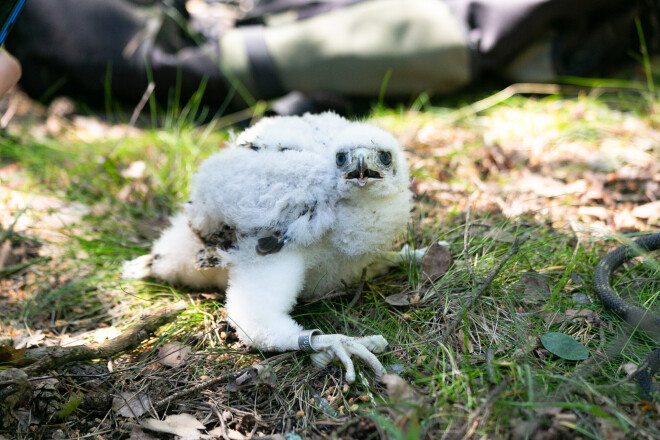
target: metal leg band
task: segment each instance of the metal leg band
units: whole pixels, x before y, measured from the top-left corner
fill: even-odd
[[[322,335],[323,333],[318,329],[314,329],[310,330],[304,330],[299,334],[298,338],[298,342],[299,350],[306,352],[316,352],[317,350],[312,347],[311,343],[311,339],[314,334]]]

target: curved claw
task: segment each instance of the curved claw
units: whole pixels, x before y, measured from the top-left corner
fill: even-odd
[[[379,379],[386,371],[380,362],[374,354],[383,352],[388,345],[387,341],[380,335],[376,335],[354,338],[339,334],[332,335],[317,335],[312,338],[312,346],[319,351],[311,355],[312,363],[319,367],[323,367],[333,360],[339,360],[344,366],[346,370],[346,379],[349,384],[355,381],[355,370],[351,357],[356,356],[366,363],[374,372]]]

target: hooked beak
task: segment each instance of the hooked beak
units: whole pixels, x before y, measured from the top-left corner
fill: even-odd
[[[365,173],[366,169],[364,162],[364,155],[359,153],[358,158],[358,165],[357,169],[359,172],[359,176],[357,180],[357,181],[360,186],[364,186],[365,185],[367,181],[367,177],[365,177]]]
[[[351,180],[357,183],[361,187],[365,186],[369,178],[376,179],[382,178],[381,174],[378,172],[370,169],[366,166],[364,154],[358,152],[357,161],[357,167],[353,170],[346,174],[345,177],[347,180]]]

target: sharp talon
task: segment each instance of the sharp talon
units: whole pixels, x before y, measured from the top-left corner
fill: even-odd
[[[342,335],[316,335],[314,341],[314,345],[319,351],[311,355],[311,359],[313,364],[318,367],[324,367],[332,360],[336,360],[341,362],[346,370],[345,378],[348,383],[354,382],[356,377],[352,359],[359,359],[370,367],[378,378],[385,373],[385,370],[374,354],[382,352],[389,345],[382,335],[375,335],[357,338],[353,338]]]

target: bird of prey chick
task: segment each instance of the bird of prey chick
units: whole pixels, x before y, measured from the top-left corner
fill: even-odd
[[[406,228],[412,205],[407,164],[402,149],[391,134],[370,124],[349,121],[333,113],[316,115],[266,118],[242,133],[230,146],[206,159],[193,179],[190,200],[183,211],[172,219],[172,224],[153,245],[152,253],[125,264],[125,276],[136,278],[148,276],[201,288],[212,286],[226,289],[226,310],[229,322],[235,327],[242,343],[270,351],[313,350],[312,361],[320,367],[336,359],[345,366],[347,382],[355,381],[353,355],[365,361],[379,377],[386,372],[375,355],[386,348],[388,342],[380,335],[351,337],[339,334],[325,335],[318,330],[305,330],[288,315],[299,297],[318,297],[347,282],[358,281],[364,269],[372,277],[409,258],[419,259],[424,251],[390,251],[395,240]]]

